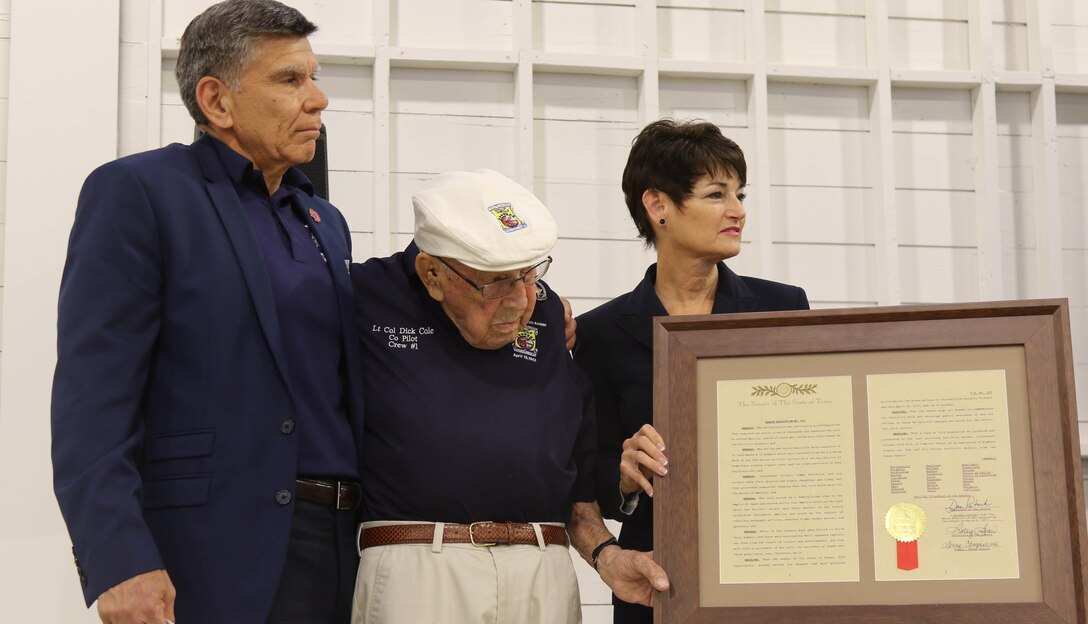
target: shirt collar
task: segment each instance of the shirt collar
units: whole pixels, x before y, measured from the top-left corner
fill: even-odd
[[[230,179],[237,184],[252,184],[258,182],[263,188],[264,184],[263,178],[253,165],[251,161],[211,135],[206,133],[205,137],[211,141]],[[298,188],[312,197],[314,194],[314,187],[307,177],[295,167],[291,167],[285,173],[281,182],[281,187]]]

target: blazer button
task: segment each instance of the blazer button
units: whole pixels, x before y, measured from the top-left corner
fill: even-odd
[[[285,419],[281,424],[280,431],[284,434],[291,434],[295,428],[295,424],[293,420],[289,419]]]
[[[277,492],[276,497],[276,502],[281,505],[286,505],[290,503],[292,499],[292,493],[288,490],[284,489]]]

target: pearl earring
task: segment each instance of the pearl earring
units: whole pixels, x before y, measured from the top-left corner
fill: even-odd
[[[660,218],[659,220],[659,224],[662,225],[666,224],[665,223],[665,219],[664,218]]]

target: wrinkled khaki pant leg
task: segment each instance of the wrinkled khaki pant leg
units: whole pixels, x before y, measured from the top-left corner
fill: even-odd
[[[550,545],[544,550],[528,544],[483,548],[465,544],[444,544],[438,553],[429,545],[399,545],[368,548],[362,554],[355,590],[352,624],[577,624],[581,622],[580,600],[576,578],[568,548]]]

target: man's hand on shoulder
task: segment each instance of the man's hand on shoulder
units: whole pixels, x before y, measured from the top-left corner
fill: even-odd
[[[128,579],[104,592],[98,598],[98,610],[101,621],[105,624],[140,624],[147,623],[156,624],[175,621],[174,611],[175,589],[166,570],[154,570]]]
[[[573,349],[575,345],[576,337],[577,322],[572,313],[572,309],[569,301],[565,298],[560,298],[564,308],[564,327],[566,342],[566,348],[568,351]]]

